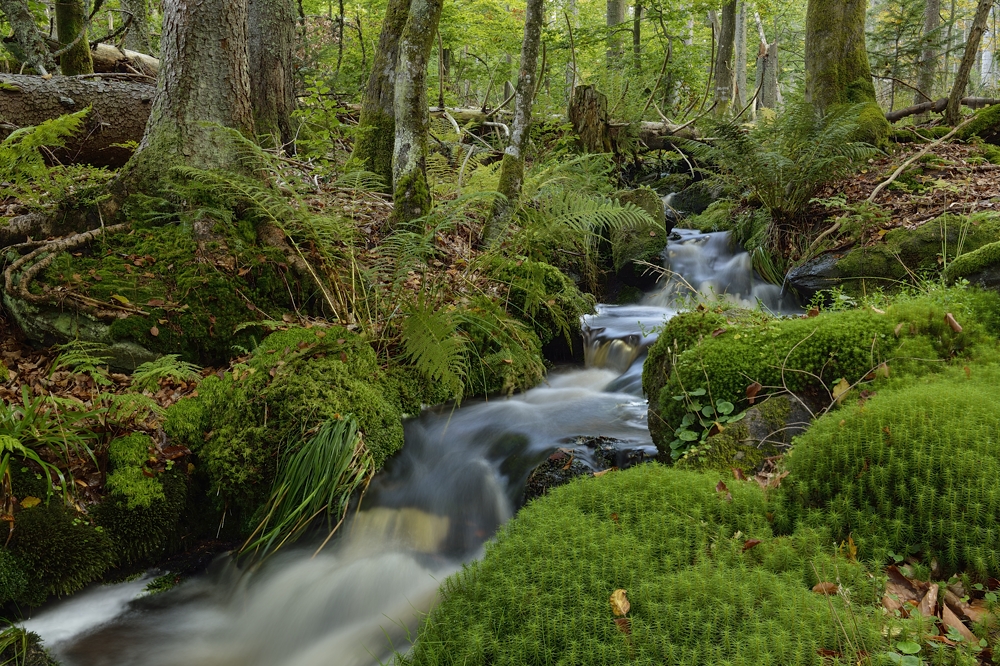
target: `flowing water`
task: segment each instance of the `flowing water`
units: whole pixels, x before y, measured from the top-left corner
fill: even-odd
[[[405,447],[374,480],[360,511],[329,546],[317,555],[305,548],[280,553],[249,574],[221,557],[207,573],[162,594],[141,596],[146,579],[114,586],[97,586],[42,610],[25,622],[66,666],[347,666],[388,662],[394,649],[407,650],[422,614],[432,607],[442,580],[481,553],[483,544],[518,508],[529,472],[555,450],[577,436],[610,436],[651,454],[655,453],[646,428],[646,406],[641,387],[642,360],[655,337],[653,329],[671,317],[688,288],[777,310],[783,309],[778,289],[755,279],[746,253],[731,250],[727,234],[703,234],[681,230],[665,251],[665,264],[674,275],[637,305],[602,305],[584,323],[586,366],[552,372],[545,383],[516,397],[466,403],[459,409],[430,410],[405,425]]]

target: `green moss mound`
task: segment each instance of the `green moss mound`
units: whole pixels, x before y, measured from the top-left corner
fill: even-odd
[[[1000,261],[1000,240],[982,246],[975,250],[961,255],[951,262],[945,270],[944,277],[951,283],[964,279],[976,280],[978,278],[985,278],[988,271],[995,272]]]
[[[833,557],[823,552],[827,544],[822,532],[803,531],[792,537],[774,537],[767,519],[768,503],[756,485],[733,482],[727,492],[716,492],[717,477],[646,465],[629,470],[572,482],[527,505],[487,549],[486,556],[447,581],[442,588],[443,601],[426,619],[408,663],[416,665],[476,664],[779,664],[783,665],[837,663],[820,657],[819,650],[839,651],[838,627],[830,612],[844,613],[841,599],[822,597],[809,590],[817,582],[813,569],[833,575]],[[851,589],[859,638],[872,646],[880,642],[877,623],[866,603],[876,597],[860,566],[838,561],[842,584]],[[625,589],[631,604],[628,635],[617,626],[608,598],[615,589]],[[760,539],[760,545],[744,550],[748,539]]]
[[[919,553],[929,562],[933,557],[949,571],[969,570],[983,576],[1000,575],[1000,418],[1000,397],[997,392],[1000,368],[975,366],[968,377],[962,372],[932,377],[913,386],[880,393],[863,404],[821,418],[798,440],[787,461],[790,474],[782,486],[791,512],[800,507],[816,509],[812,519],[829,526],[840,536],[851,534],[865,556],[884,562],[890,553]]]
[[[649,188],[619,191],[613,197],[622,204],[631,203],[645,211],[652,220],[648,223],[612,229],[609,237],[612,253],[612,264],[615,271],[619,272],[625,269],[631,270],[633,261],[644,261],[659,264],[659,256],[667,244],[667,233],[663,201],[657,193]]]
[[[135,433],[113,440],[108,449],[109,471],[104,485],[111,494],[126,500],[127,508],[132,509],[140,507],[148,508],[153,502],[164,499],[162,484],[145,466],[150,456],[149,450],[152,445],[152,440],[148,435],[141,433]]]
[[[978,137],[991,144],[1000,144],[1000,105],[993,105],[976,111],[975,119],[961,130],[956,137],[962,140],[969,140],[973,137]]]
[[[267,336],[246,361],[220,376],[209,377],[199,385],[197,397],[182,400],[169,409],[165,428],[172,441],[186,445],[199,456],[199,465],[210,477],[211,493],[218,495],[220,504],[247,520],[266,497],[275,473],[279,452],[302,441],[303,434],[328,419],[348,413],[355,415],[378,468],[403,445],[402,417],[404,410],[417,409],[420,402],[431,402],[416,395],[421,384],[400,382],[397,375],[388,375],[381,369],[371,346],[359,336],[342,328],[314,329],[294,328]]]
[[[189,224],[174,224],[103,236],[78,257],[65,252],[43,273],[43,282],[49,287],[65,286],[103,303],[127,304],[149,314],[134,314],[111,323],[102,342],[130,342],[160,354],[180,354],[184,359],[207,365],[227,361],[237,347],[253,348],[253,330],[236,330],[241,324],[277,316],[309,298],[311,290],[303,292],[279,251],[257,245],[252,227],[247,221],[218,226],[225,235],[219,240],[199,248]]]
[[[117,564],[129,566],[148,564],[154,564],[177,547],[181,530],[181,519],[187,504],[187,479],[180,473],[173,470],[153,480],[159,488],[158,496],[148,500],[148,504],[136,504],[133,496],[123,496],[116,492],[105,498],[94,510],[95,521],[102,527],[110,539],[117,555]]]
[[[699,214],[684,218],[678,226],[683,228],[694,229],[705,233],[709,232],[726,231],[733,229],[734,225],[732,214],[737,205],[735,202],[725,198],[711,203],[706,210]]]

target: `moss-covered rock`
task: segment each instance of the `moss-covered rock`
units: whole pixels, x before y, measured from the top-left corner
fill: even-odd
[[[953,261],[959,249],[966,253],[1000,239],[1000,216],[994,213],[978,213],[967,217],[945,215],[925,223],[914,229],[898,228],[888,231],[882,240],[866,246],[856,246],[845,253],[829,253],[823,254],[788,272],[788,282],[803,298],[808,299],[819,291],[840,288],[849,295],[862,295],[876,290],[893,291],[911,282],[912,276],[933,277],[941,270],[943,253],[947,252],[948,262]]]
[[[858,115],[858,127],[855,133],[855,140],[881,147],[887,145],[892,131],[892,125],[886,120],[884,112],[876,102],[870,102],[860,107]]]
[[[978,137],[990,144],[1000,145],[1000,105],[992,105],[979,110],[975,114],[975,119],[959,131],[957,138],[968,141],[974,137]]]
[[[702,213],[684,218],[678,226],[689,229],[693,229],[704,232],[730,231],[734,225],[732,213],[737,206],[736,202],[726,199],[722,199],[712,203]]]
[[[632,268],[633,261],[645,261],[659,264],[658,257],[666,246],[668,229],[666,225],[666,219],[663,201],[657,193],[649,188],[620,191],[613,196],[620,203],[630,203],[640,208],[649,215],[652,223],[613,229],[610,235],[614,271],[620,272],[626,268]]]
[[[1000,240],[982,246],[975,250],[961,255],[949,263],[944,273],[946,279],[950,284],[963,279],[971,283],[985,288],[996,289],[1000,288]]]
[[[823,664],[823,653],[840,653],[841,642],[833,612],[846,618],[843,598],[817,595],[810,590],[819,575],[833,576],[835,562],[823,532],[804,530],[792,537],[775,537],[768,521],[768,502],[756,484],[732,482],[725,492],[716,491],[717,477],[644,464],[633,469],[569,483],[528,504],[487,547],[486,555],[447,581],[442,588],[443,602],[425,619],[407,663],[415,665],[588,664]],[[875,591],[862,568],[843,559],[835,561],[841,584],[851,589],[853,629],[870,650],[882,643]],[[631,606],[626,619],[617,623],[608,598],[617,589],[624,589]]]
[[[113,347],[115,365],[129,369],[160,354],[175,353],[190,361],[206,364],[225,362],[238,347],[252,348],[254,331],[239,326],[289,311],[312,296],[312,288],[302,289],[279,250],[260,246],[248,221],[219,225],[220,239],[199,245],[189,224],[177,223],[102,236],[78,255],[61,253],[31,288],[38,292],[55,289],[72,290],[100,303],[129,307],[128,316],[109,320],[62,307],[33,305],[6,295],[6,302],[22,328],[33,338],[46,344],[76,339],[101,342]]]
[[[97,524],[102,527],[112,541],[117,558],[116,563],[120,566],[153,565],[178,546],[180,533],[182,529],[181,520],[187,501],[187,479],[183,474],[175,470],[151,479],[157,486],[157,493],[124,494],[116,490],[102,500],[94,510],[94,517]]]

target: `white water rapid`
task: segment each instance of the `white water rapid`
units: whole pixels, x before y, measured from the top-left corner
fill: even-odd
[[[422,615],[436,602],[438,585],[465,562],[480,555],[483,543],[518,509],[528,474],[557,448],[576,436],[610,436],[653,456],[641,386],[642,360],[655,335],[651,330],[673,315],[685,282],[695,289],[779,310],[778,289],[754,279],[747,254],[731,251],[726,234],[702,234],[681,230],[665,251],[665,265],[678,276],[634,306],[603,305],[585,320],[586,367],[552,372],[545,383],[518,396],[465,403],[460,409],[431,410],[405,424],[405,447],[374,480],[359,514],[326,549],[314,557],[310,548],[280,553],[253,572],[242,571],[223,556],[207,573],[156,596],[141,596],[144,580],[112,586],[97,586],[43,609],[23,624],[40,635],[64,666],[363,666],[389,662],[393,649],[407,650]]]

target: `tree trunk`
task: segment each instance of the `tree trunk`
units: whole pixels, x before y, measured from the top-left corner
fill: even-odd
[[[618,27],[625,22],[625,0],[607,0],[606,7],[606,21],[608,33],[607,46],[607,65],[609,69],[616,69],[623,54],[622,41],[622,37]]]
[[[758,58],[757,65],[761,77],[760,86],[760,91],[757,102],[757,108],[777,109],[779,101],[778,74],[779,64],[779,57],[778,42],[774,41],[766,47]]]
[[[47,79],[37,76],[0,74],[0,116],[5,122],[21,127],[36,125],[41,122],[90,107],[84,127],[79,134],[68,141],[65,148],[55,151],[54,157],[63,163],[87,163],[99,166],[118,167],[124,165],[133,152],[122,144],[139,141],[142,137],[155,92],[155,86],[150,83],[139,81],[63,77],[57,76]],[[11,129],[5,129],[0,134],[0,138],[5,138]]]
[[[55,65],[45,40],[44,34],[38,29],[35,19],[27,5],[26,0],[0,0],[0,7],[12,29],[15,44],[20,53],[14,52],[15,57],[33,67],[38,74],[44,75],[53,70]]]
[[[737,7],[734,42],[735,56],[735,90],[734,99],[736,105],[740,111],[747,105],[754,91],[747,90],[747,8],[745,0],[739,0]]]
[[[806,101],[811,103],[821,113],[825,113],[834,105],[848,103],[853,104],[876,101],[865,41],[866,0],[809,0],[807,8],[805,53]]]
[[[140,73],[155,79],[159,71],[159,60],[151,56],[131,50],[121,50],[109,44],[100,43],[91,52],[95,73]]]
[[[354,148],[350,163],[351,168],[368,171],[377,175],[383,180],[387,189],[391,189],[393,181],[392,157],[394,148],[395,120],[394,100],[397,62],[400,42],[410,9],[410,0],[389,0],[378,43],[373,59],[372,68],[362,100],[362,109],[355,135]]]
[[[125,45],[128,49],[147,54],[153,55],[153,51],[150,36],[149,26],[150,22],[149,9],[149,0],[120,0],[122,10],[132,17],[132,21],[125,35]]]
[[[58,0],[55,4],[55,12],[57,33],[60,49],[67,49],[60,57],[60,69],[63,74],[69,76],[93,73],[93,64],[86,31],[86,18],[82,0]]]
[[[294,132],[291,115],[295,107],[293,53],[295,37],[296,16],[294,0],[248,0],[249,21],[248,25],[250,81],[255,130],[262,144],[269,147],[284,146],[290,153],[294,152]]]
[[[220,125],[251,136],[253,127],[248,70],[247,37],[247,0],[200,0],[200,2],[166,2],[164,6],[161,54],[161,69],[149,121],[138,149],[119,180],[119,186],[127,189],[152,189],[172,165],[181,164],[207,169],[232,169],[241,162],[233,139],[213,126]]]
[[[727,114],[732,101],[733,93],[733,60],[736,17],[736,0],[729,0],[723,7],[715,67],[715,113],[721,116]]]
[[[585,151],[593,153],[602,153],[611,152],[612,148],[610,136],[608,129],[608,112],[606,96],[590,85],[584,85],[575,87],[569,110],[569,117],[575,132],[579,137]]]
[[[641,23],[644,9],[640,0],[634,3],[634,11],[632,37],[633,45],[633,69],[638,74],[642,74],[641,49]]]
[[[493,241],[499,234],[501,225],[510,215],[520,195],[524,172],[524,153],[528,140],[534,91],[537,85],[536,72],[544,4],[543,0],[528,0],[526,12],[519,73],[515,93],[514,117],[511,126],[511,137],[502,160],[498,190],[502,196],[495,200],[490,222],[484,230],[484,241]]]
[[[975,60],[990,11],[993,5],[993,0],[979,0],[975,16],[966,45],[965,52],[957,73],[954,85],[949,96],[945,114],[945,122],[951,125],[957,125],[960,119],[960,103],[968,84],[970,72]]]
[[[430,212],[432,201],[426,177],[426,166],[429,120],[426,90],[426,77],[429,59],[444,0],[412,0],[409,15],[400,40],[394,99],[395,119],[395,137],[393,155],[393,198],[394,202],[393,221],[395,226],[404,225]]]
[[[918,79],[917,86],[918,90],[914,96],[914,105],[933,100],[936,75],[936,64],[939,39],[937,37],[940,25],[940,0],[925,0],[923,35],[923,46],[920,60],[918,64]]]

